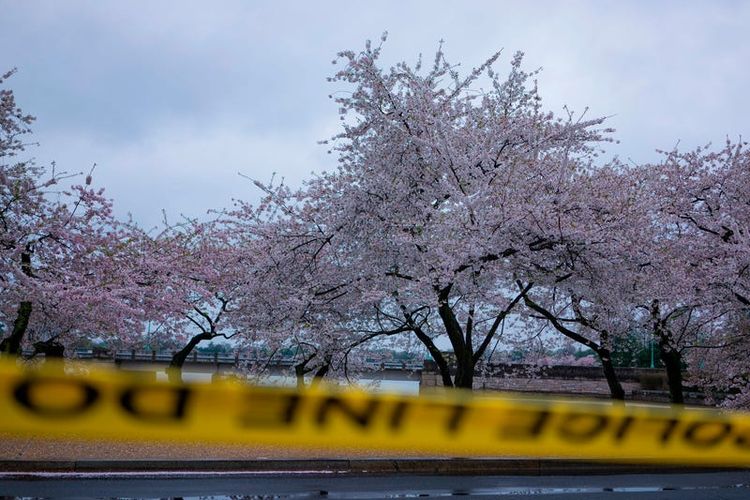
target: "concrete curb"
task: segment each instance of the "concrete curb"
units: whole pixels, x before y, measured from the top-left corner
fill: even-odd
[[[0,460],[0,476],[20,476],[50,473],[92,476],[122,473],[134,478],[141,472],[144,476],[160,473],[188,474],[192,473],[275,474],[292,474],[331,473],[361,475],[366,474],[508,475],[521,476],[578,475],[657,474],[732,471],[748,469],[725,467],[698,467],[671,465],[549,459],[458,459],[366,459],[260,460],[87,460],[65,461]]]

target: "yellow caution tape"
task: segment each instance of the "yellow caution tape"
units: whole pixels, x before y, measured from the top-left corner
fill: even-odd
[[[673,408],[577,400],[549,400],[512,397],[490,397],[457,390],[418,396],[370,393],[324,386],[306,389],[255,387],[235,381],[175,384],[140,374],[92,365],[45,363],[36,367],[7,359],[0,361],[0,432],[7,434],[104,440],[130,440],[287,445],[313,447],[448,453],[457,456],[545,456],[714,465],[750,465],[750,414],[678,407]]]

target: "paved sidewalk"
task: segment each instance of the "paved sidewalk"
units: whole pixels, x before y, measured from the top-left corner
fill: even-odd
[[[308,473],[312,472],[362,474],[370,473],[385,474],[401,473],[499,475],[584,475],[601,474],[697,472],[717,469],[628,463],[615,464],[606,462],[544,458],[484,457],[459,457],[436,454],[370,452],[359,450],[285,448],[261,445],[252,446],[226,445],[143,443],[110,442],[105,443],[76,440],[52,440],[4,436],[0,433],[0,476],[34,475],[39,473],[148,475],[168,472],[170,477],[182,474],[207,473]]]
[[[293,459],[359,457],[381,457],[383,453],[371,453],[354,450],[347,451],[319,449],[315,450],[300,448],[285,448],[263,445],[207,445],[203,443],[186,443],[180,444],[132,442],[100,442],[76,440],[58,440],[14,437],[0,435],[0,460],[134,460],[251,460],[274,459]],[[405,456],[419,456],[406,454]]]

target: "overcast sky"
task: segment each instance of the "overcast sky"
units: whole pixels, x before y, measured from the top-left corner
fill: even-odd
[[[237,172],[267,181],[275,171],[296,185],[311,172],[334,168],[335,162],[316,142],[337,132],[337,108],[327,95],[342,88],[325,80],[336,68],[330,64],[338,50],[363,48],[365,39],[377,39],[384,30],[390,32],[383,59],[414,61],[420,52],[430,56],[442,38],[449,59],[469,69],[500,48],[506,49],[499,68],[504,70],[514,50],[526,52],[526,69],[543,68],[539,87],[547,109],[558,113],[565,104],[579,111],[589,105],[589,116],[613,115],[609,120],[622,144],[610,148],[611,153],[638,162],[656,161],[655,148],[669,149],[679,141],[685,147],[750,135],[750,2],[623,2],[381,1],[361,2],[203,1],[69,1],[0,0],[0,72],[17,66],[18,72],[9,82],[24,110],[37,116],[34,139],[41,145],[32,152],[40,164],[57,161],[58,169],[83,172],[96,162],[95,183],[105,186],[121,215],[131,212],[142,224],[158,224],[163,208],[171,215],[201,216],[210,208],[228,207],[232,198],[258,199],[258,190]]]

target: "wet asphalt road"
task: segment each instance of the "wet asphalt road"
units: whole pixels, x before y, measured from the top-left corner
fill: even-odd
[[[360,499],[379,498],[444,498],[449,497],[476,498],[522,498],[535,497],[553,500],[582,499],[586,500],[665,499],[750,499],[750,471],[662,475],[562,476],[523,477],[511,476],[439,476],[423,475],[359,476],[336,474],[251,474],[241,473],[218,475],[214,473],[173,479],[168,472],[150,478],[121,476],[106,478],[54,475],[32,479],[0,478],[0,495],[6,497],[87,498],[346,498]]]

